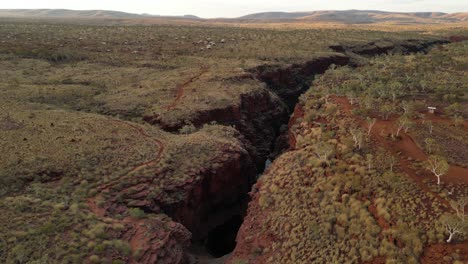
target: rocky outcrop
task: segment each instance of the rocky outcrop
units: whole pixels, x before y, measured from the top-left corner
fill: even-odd
[[[166,219],[153,218],[135,221],[127,221],[125,224],[126,229],[121,238],[129,242],[135,255],[128,259],[126,263],[154,264],[152,263],[171,264],[176,264],[187,263],[188,257],[186,250],[190,244],[191,234],[182,224],[168,220],[166,216]]]

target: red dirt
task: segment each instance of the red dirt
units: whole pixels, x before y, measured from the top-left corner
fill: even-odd
[[[450,264],[454,263],[453,259],[444,257],[454,254],[459,255],[459,260],[462,263],[468,263],[468,240],[460,244],[437,244],[431,245],[425,248],[423,255],[420,260],[420,264],[431,264],[435,263],[440,264]]]
[[[381,236],[382,232],[386,230],[390,227],[390,225],[383,217],[378,215],[377,208],[374,201],[368,208],[369,212],[373,215],[374,219],[376,219],[377,223],[382,230],[380,235],[378,236]]]
[[[379,256],[381,257],[376,257],[373,259],[369,261],[362,262],[362,264],[385,264],[386,262],[386,257],[385,257]]]
[[[198,74],[192,77],[186,81],[181,84],[177,85],[176,89],[177,91],[176,97],[174,101],[170,104],[165,107],[167,109],[165,110],[170,110],[174,109],[184,95],[184,89],[190,85],[192,83],[198,79],[204,74],[207,72],[209,68],[206,66],[202,66],[201,68],[201,72]]]

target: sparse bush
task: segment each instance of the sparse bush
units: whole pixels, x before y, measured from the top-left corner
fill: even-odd
[[[129,211],[130,216],[140,219],[146,218],[146,214],[145,213],[142,209],[138,208],[130,208]]]

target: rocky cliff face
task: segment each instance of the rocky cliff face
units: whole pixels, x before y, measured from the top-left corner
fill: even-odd
[[[343,54],[330,54],[332,55],[318,57],[301,64],[283,65],[262,65],[252,70],[257,79],[265,83],[269,89],[279,96],[288,107],[292,110],[297,102],[299,95],[308,90],[313,79],[314,75],[323,73],[332,65],[342,66],[347,64],[349,61],[349,57]]]
[[[256,173],[256,169],[247,152],[243,151],[234,151],[226,149],[225,154],[226,159],[221,160],[218,168],[214,169],[210,168],[201,169],[192,177],[201,179],[181,187],[181,192],[188,192],[184,200],[174,204],[160,204],[162,211],[171,217],[173,220],[181,223],[192,232],[194,240],[208,236],[209,231],[222,224],[234,216],[243,214],[248,200],[248,192],[255,179]]]

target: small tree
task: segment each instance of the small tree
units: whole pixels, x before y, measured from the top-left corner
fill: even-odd
[[[446,216],[443,222],[447,232],[449,235],[448,239],[445,242],[450,243],[456,234],[460,234],[461,235],[466,233],[468,228],[468,222],[461,221],[458,217],[450,216]]]
[[[405,133],[407,133],[409,129],[413,124],[413,123],[408,116],[404,115],[398,119],[397,126],[398,124],[396,136],[398,136],[402,129],[404,129]]]
[[[389,86],[390,86],[390,93],[392,97],[392,101],[395,102],[403,87],[403,84],[398,81],[392,81]]]
[[[412,116],[414,113],[414,108],[415,108],[413,103],[411,103],[413,102],[403,101],[401,105],[402,108],[404,112],[404,115],[408,115]]]
[[[365,95],[361,101],[362,101],[361,105],[365,108],[368,109],[374,109],[375,104],[375,100],[372,96],[366,95]]]
[[[353,91],[351,91],[346,94],[346,95],[351,105],[355,105],[357,102],[357,97],[355,92]]]
[[[435,140],[431,138],[427,138],[424,140],[426,148],[428,153],[431,154],[434,152],[436,145],[437,144]]]
[[[322,142],[320,142],[314,145],[314,152],[317,156],[320,161],[329,163],[328,162],[328,159],[331,154],[333,154],[334,150],[333,146],[329,144]]]
[[[376,165],[383,171],[390,170],[388,171],[393,172],[393,170],[398,161],[398,159],[389,152],[383,149],[384,148],[379,148],[379,152],[376,159]]]
[[[196,131],[196,127],[191,123],[187,123],[187,124],[180,128],[179,131],[180,134],[190,134]]]
[[[393,113],[393,106],[389,104],[383,104],[380,108],[380,113],[382,117],[382,119],[387,120],[388,120],[389,116]]]
[[[426,122],[424,123],[428,129],[430,134],[432,134],[433,130],[433,124],[431,120],[426,120],[428,121],[424,121]]]
[[[405,134],[406,133],[408,133],[408,130],[412,127],[414,126],[414,122],[409,119],[408,119],[404,127]]]
[[[436,155],[431,155],[426,162],[426,168],[432,172],[437,178],[437,183],[439,186],[440,182],[440,177],[447,173],[448,169],[449,169],[449,165],[446,159],[440,156]]]
[[[465,212],[465,208],[468,203],[468,199],[467,197],[463,197],[459,199],[460,200],[450,202],[451,207],[455,210],[458,218],[463,222],[464,222],[466,217]]]
[[[397,163],[397,159],[395,158],[396,157],[390,154],[388,157],[388,163],[390,171],[393,172],[393,169],[396,163]]]
[[[368,128],[367,135],[370,136],[372,129],[376,122],[377,121],[376,118],[372,118],[368,117],[367,116],[366,121],[368,125]]]
[[[373,163],[374,156],[371,154],[367,154],[366,157],[367,162],[368,166],[368,170],[371,171]]]
[[[462,106],[458,103],[455,103],[445,108],[444,112],[448,115],[451,116],[455,116],[461,114],[462,110]]]
[[[463,127],[464,119],[462,116],[458,115],[454,116],[452,120],[453,120],[454,125],[457,127]]]
[[[357,128],[351,128],[350,131],[351,134],[355,144],[355,147],[359,147],[357,148],[360,149],[362,148],[363,138],[363,134],[362,130],[356,127]]]

